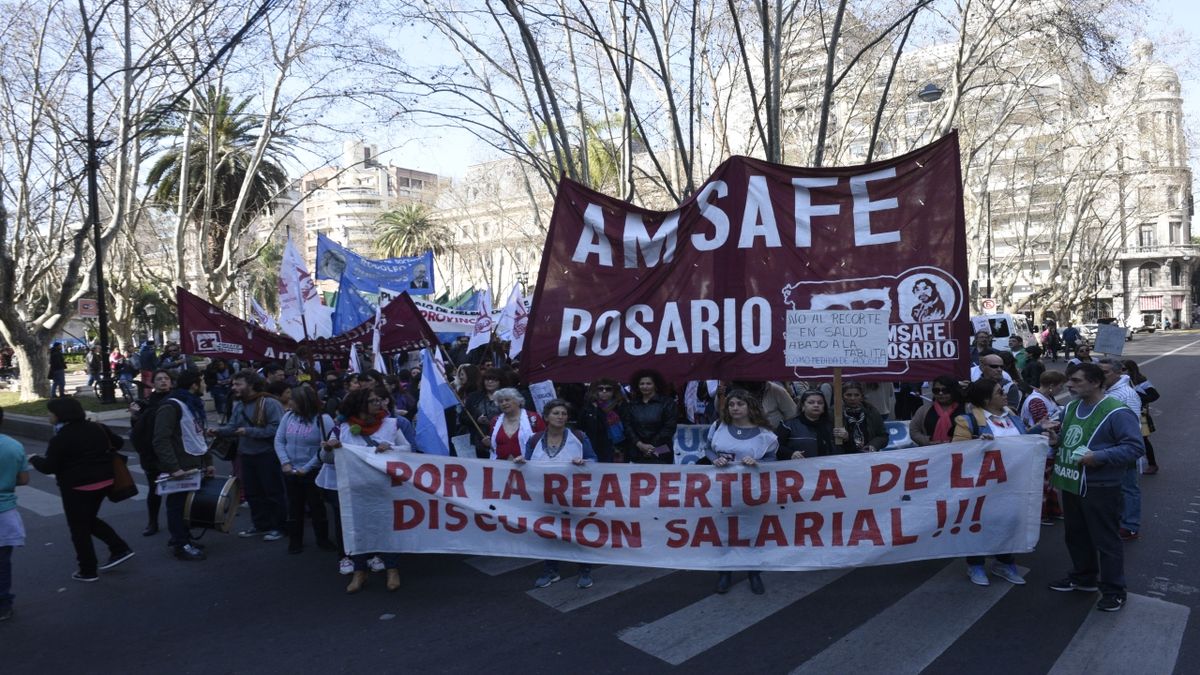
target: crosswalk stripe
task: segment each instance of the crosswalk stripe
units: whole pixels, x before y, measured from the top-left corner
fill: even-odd
[[[540,561],[528,559],[491,556],[477,556],[463,560],[469,565],[490,576],[497,576],[529,566]]]
[[[885,663],[887,672],[917,673],[925,669],[995,605],[1014,585],[1003,581],[982,587],[969,583],[962,563],[952,562],[930,579],[792,671],[792,675],[818,674],[836,672],[852,673],[878,672]]]
[[[734,585],[728,594],[710,596],[651,623],[626,629],[619,634],[621,640],[672,665],[678,665],[709,649],[845,575],[851,571],[843,569],[796,573],[763,574],[767,593],[761,596],[752,594],[747,587],[749,583],[744,580]]]
[[[595,584],[589,589],[579,589],[576,585],[577,578],[571,577],[549,587],[527,591],[531,597],[563,613],[572,611],[672,573],[673,569],[631,567],[621,566],[607,566],[593,570]]]
[[[1050,675],[1069,675],[1089,673],[1170,673],[1174,671],[1190,610],[1186,606],[1135,594],[1128,594],[1125,606],[1118,613],[1108,613],[1092,610],[1051,669]],[[1153,648],[1137,648],[1138,645],[1153,645]]]
[[[56,516],[62,514],[63,510],[60,495],[53,494],[28,485],[16,487],[17,503],[19,507],[32,511],[41,516]]]

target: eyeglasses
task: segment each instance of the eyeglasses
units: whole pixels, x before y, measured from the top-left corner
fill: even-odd
[[[1003,364],[999,364],[981,363],[981,367],[994,368],[998,369],[1003,368]]]

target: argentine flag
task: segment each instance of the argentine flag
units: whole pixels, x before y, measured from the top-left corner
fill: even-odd
[[[416,428],[417,447],[426,454],[450,455],[450,441],[445,419],[445,409],[457,405],[458,399],[446,381],[441,366],[431,357],[430,348],[422,349],[422,373],[420,381]]]

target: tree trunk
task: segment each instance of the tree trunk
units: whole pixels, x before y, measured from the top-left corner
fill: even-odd
[[[38,340],[34,338],[32,347],[24,342],[16,342],[12,345],[20,370],[20,401],[30,401],[42,398],[48,398],[50,393],[49,368],[49,354],[44,340]]]

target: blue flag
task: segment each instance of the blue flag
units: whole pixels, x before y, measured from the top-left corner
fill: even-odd
[[[458,399],[444,377],[442,366],[431,357],[431,348],[421,350],[422,373],[420,381],[416,427],[417,445],[421,452],[428,454],[450,455],[450,442],[445,417],[445,409],[457,405]]]
[[[332,330],[334,336],[340,335],[346,331],[356,327],[366,321],[375,318],[375,306],[364,297],[362,291],[347,277],[343,275],[340,281],[337,299],[332,320]]]

